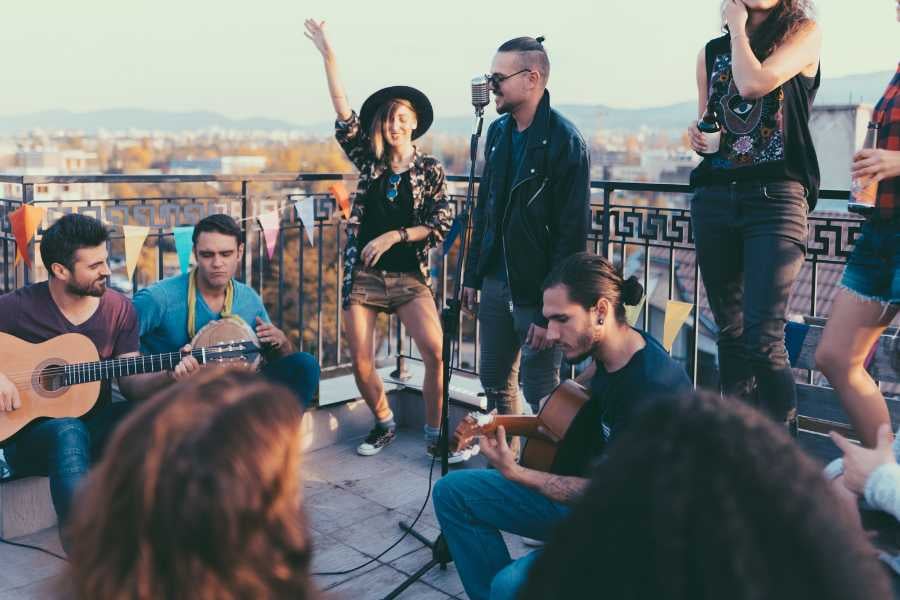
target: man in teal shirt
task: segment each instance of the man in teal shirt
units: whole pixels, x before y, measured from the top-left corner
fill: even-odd
[[[194,254],[197,264],[193,271],[161,281],[136,293],[133,300],[139,318],[141,349],[143,353],[188,352],[192,337],[209,322],[228,316],[238,317],[255,330],[262,346],[265,363],[261,370],[265,376],[292,389],[305,406],[311,402],[319,381],[319,364],[310,354],[296,351],[283,332],[272,324],[261,298],[252,288],[234,279],[244,248],[241,229],[229,215],[215,214],[198,221],[193,233]],[[157,374],[146,383],[151,391],[156,391],[195,372],[201,366],[193,356],[186,355],[173,371]]]

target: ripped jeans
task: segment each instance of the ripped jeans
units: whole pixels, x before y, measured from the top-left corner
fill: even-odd
[[[563,352],[555,347],[539,351],[534,350],[524,344],[530,326],[539,310],[537,306],[515,306],[511,313],[509,308],[510,296],[508,283],[488,277],[483,280],[478,316],[480,325],[480,353],[479,368],[480,380],[488,401],[488,410],[496,408],[499,414],[523,414],[522,395],[536,413],[539,401],[553,391],[559,383],[559,372]],[[520,367],[521,371],[521,391],[520,386]]]

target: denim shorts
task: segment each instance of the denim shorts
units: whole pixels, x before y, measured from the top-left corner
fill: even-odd
[[[419,297],[434,298],[430,289],[423,281],[420,274],[413,272],[395,272],[378,270],[365,267],[357,267],[354,271],[353,281],[349,303],[366,306],[380,312],[392,313],[399,307]]]
[[[863,224],[860,236],[856,238],[854,250],[848,259],[841,283],[842,286],[866,299],[877,301],[883,304],[900,304],[900,219],[889,220],[869,220]]]

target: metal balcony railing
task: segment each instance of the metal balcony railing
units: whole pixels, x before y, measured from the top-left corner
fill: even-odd
[[[127,293],[178,272],[172,227],[193,224],[208,213],[225,212],[242,221],[247,247],[240,277],[262,295],[273,321],[286,330],[300,348],[317,356],[325,373],[349,367],[349,357],[342,336],[341,294],[343,230],[334,214],[337,206],[327,187],[343,180],[352,193],[356,176],[336,174],[263,174],[259,175],[120,175],[0,176],[0,284],[5,292],[45,276],[39,263],[29,270],[15,261],[16,246],[6,214],[25,203],[45,207],[45,226],[66,212],[76,211],[99,217],[113,229],[110,251],[114,267],[113,286]],[[586,249],[605,255],[625,270],[626,276],[637,274],[647,291],[647,300],[636,325],[661,338],[666,300],[693,302],[695,308],[671,350],[700,384],[715,379],[715,327],[708,309],[695,257],[690,216],[690,185],[609,181],[592,181],[592,224]],[[840,272],[861,225],[860,220],[848,213],[816,212],[810,214],[806,265],[797,281],[790,313],[816,315],[827,312]],[[377,342],[381,361],[396,361],[400,371],[406,359],[417,360],[415,349],[394,317],[380,321]],[[476,318],[463,314],[453,368],[460,372],[477,374],[479,334]],[[121,224],[151,226],[139,266],[130,282],[124,275],[124,252]],[[453,286],[452,277],[458,249],[454,247],[447,257],[435,251],[432,264],[437,301],[443,306]],[[280,210],[283,224],[274,256],[268,260],[260,226],[254,216]],[[315,216],[311,246],[292,207],[295,201],[315,202]],[[459,210],[464,199],[465,177],[449,176],[452,203]],[[822,190],[821,199],[847,200],[847,191]],[[40,229],[34,240],[35,256],[40,249]]]

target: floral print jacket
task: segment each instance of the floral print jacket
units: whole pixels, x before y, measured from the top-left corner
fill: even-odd
[[[451,228],[453,216],[447,197],[447,188],[443,166],[435,157],[423,154],[416,148],[410,167],[410,178],[413,196],[414,226],[424,225],[432,230],[425,240],[414,243],[423,281],[431,287],[431,281],[428,258],[428,251],[442,241]],[[342,308],[348,308],[354,275],[354,270],[359,256],[358,239],[359,226],[365,217],[364,197],[369,185],[376,181],[388,167],[381,161],[376,160],[367,135],[361,130],[358,114],[354,111],[346,121],[336,120],[336,140],[359,171],[359,179],[356,193],[346,228],[347,238],[344,254],[344,273],[342,285]]]

